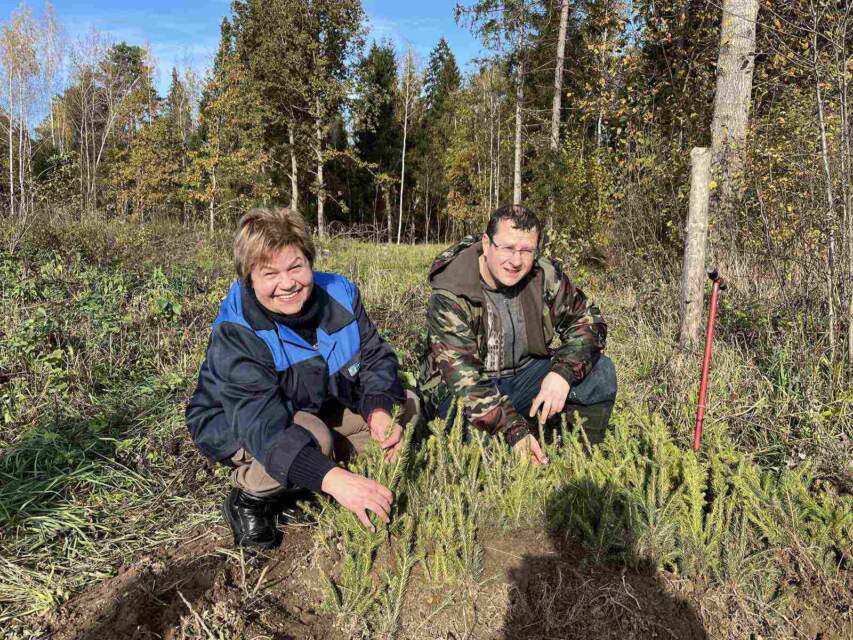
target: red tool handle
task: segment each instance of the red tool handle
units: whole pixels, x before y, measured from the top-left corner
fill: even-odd
[[[725,282],[718,275],[715,268],[709,272],[709,277],[713,282],[712,292],[706,334],[706,338],[703,362],[701,372],[696,421],[694,433],[693,447],[694,451],[698,451],[700,447],[705,411],[706,399],[713,340],[718,304],[719,293],[721,289],[725,289]]]

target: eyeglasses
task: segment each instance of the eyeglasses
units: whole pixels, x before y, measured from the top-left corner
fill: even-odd
[[[498,256],[503,259],[511,259],[517,253],[525,260],[532,260],[537,254],[537,248],[519,248],[509,245],[501,245],[497,243],[491,238],[489,238],[490,243],[496,248]]]

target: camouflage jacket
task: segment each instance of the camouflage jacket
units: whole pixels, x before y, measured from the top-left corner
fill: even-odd
[[[501,395],[495,382],[483,372],[488,332],[484,295],[479,274],[479,256],[483,253],[479,237],[469,236],[438,256],[431,267],[429,278],[432,290],[427,310],[427,352],[421,372],[421,388],[427,402],[436,407],[449,392],[462,400],[465,417],[477,428],[492,434],[502,434],[511,445],[529,433],[527,420],[514,409],[507,397]],[[526,326],[529,352],[536,357],[552,357],[552,369],[573,385],[583,380],[597,360],[605,345],[607,326],[597,307],[588,302],[582,291],[574,286],[554,262],[544,257],[539,257],[532,270],[522,283],[521,304]],[[554,347],[555,338],[559,338],[559,346]]]

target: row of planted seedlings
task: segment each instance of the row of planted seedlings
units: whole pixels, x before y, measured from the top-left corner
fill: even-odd
[[[451,425],[437,419],[418,430],[407,430],[404,445],[395,463],[387,463],[378,448],[371,447],[351,468],[388,486],[396,495],[391,522],[387,527],[375,518],[376,532],[365,529],[352,513],[327,500],[320,503],[317,541],[341,560],[326,576],[326,607],[337,614],[340,629],[350,637],[395,637],[400,630],[401,610],[415,567],[427,582],[460,591],[472,588],[484,569],[480,532],[538,526],[579,540],[588,552],[587,562],[617,562],[632,568],[651,567],[710,588],[735,589],[748,604],[757,626],[769,632],[790,624],[786,611],[802,603],[804,585],[818,580],[826,597],[818,605],[837,615],[836,628],[849,624],[851,598],[844,585],[849,576],[853,534],[853,498],[839,494],[807,464],[797,468],[763,469],[729,440],[723,424],[711,433],[700,455],[674,440],[659,417],[627,410],[614,414],[614,429],[601,445],[590,446],[582,430],[562,430],[547,439],[548,466],[535,466],[517,457],[502,443],[475,433],[465,437],[459,411]]]

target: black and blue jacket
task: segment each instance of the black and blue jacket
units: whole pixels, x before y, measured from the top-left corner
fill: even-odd
[[[340,275],[314,271],[314,294],[319,310],[316,345],[311,345],[290,328],[274,321],[257,300],[246,282],[239,280],[233,283],[213,325],[205,359],[201,366],[197,387],[187,406],[186,419],[192,438],[205,456],[215,461],[226,460],[243,447],[262,463],[268,474],[286,486],[292,462],[306,446],[316,447],[316,442],[309,432],[291,421],[297,410],[317,414],[326,403],[337,402],[367,419],[374,409],[389,411],[404,400],[404,391],[398,377],[398,361],[391,347],[381,338],[362,305],[357,286]]]

